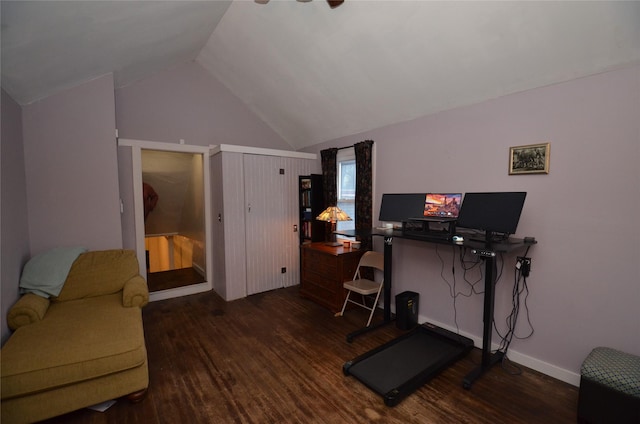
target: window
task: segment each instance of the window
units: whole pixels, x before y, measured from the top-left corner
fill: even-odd
[[[350,216],[353,221],[342,221],[337,223],[337,230],[346,230],[355,229],[355,199],[356,177],[355,152],[354,148],[346,148],[338,151],[337,158],[337,206]]]

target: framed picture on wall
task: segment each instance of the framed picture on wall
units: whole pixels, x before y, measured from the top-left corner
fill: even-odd
[[[550,143],[541,143],[528,145],[510,147],[509,175],[530,174],[549,174]]]

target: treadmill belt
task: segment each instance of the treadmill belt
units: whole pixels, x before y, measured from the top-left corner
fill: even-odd
[[[414,330],[360,356],[344,365],[343,370],[346,375],[352,375],[376,393],[383,395],[386,406],[394,406],[407,396],[420,387],[447,367],[468,353],[473,346],[473,342],[469,339],[427,323],[414,329]]]

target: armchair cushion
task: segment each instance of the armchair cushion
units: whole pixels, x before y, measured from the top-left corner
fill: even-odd
[[[113,294],[122,290],[126,282],[139,274],[137,259],[133,250],[113,249],[115,250],[91,251],[81,254],[73,264],[62,289],[59,295],[51,300],[55,302],[62,302],[77,299]]]
[[[50,303],[49,299],[31,293],[27,293],[18,300],[10,309],[7,316],[7,324],[10,329],[15,330],[22,326],[34,323],[38,321],[42,320],[48,308]]]
[[[123,308],[120,293],[111,295],[67,302],[52,303],[47,313],[47,317],[36,325],[30,325],[19,328],[8,340],[2,348],[2,399],[6,399],[66,386],[120,372],[143,365],[146,361],[146,352],[140,308]]]

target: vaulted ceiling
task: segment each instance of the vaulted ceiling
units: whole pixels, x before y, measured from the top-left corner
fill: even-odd
[[[295,149],[352,134],[516,92],[552,84],[640,62],[640,2],[408,1],[348,0],[332,10],[324,0],[305,2],[291,0],[251,1],[1,1],[2,40],[2,87],[22,105],[113,71],[117,88],[194,59],[230,90]]]

